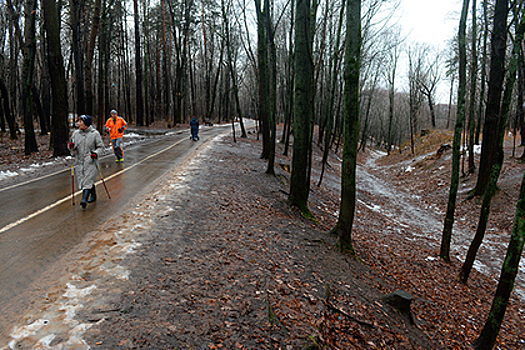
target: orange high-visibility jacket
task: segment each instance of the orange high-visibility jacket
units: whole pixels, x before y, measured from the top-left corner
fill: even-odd
[[[121,117],[117,116],[114,122],[113,118],[109,118],[106,123],[105,126],[106,129],[110,134],[111,139],[115,139],[122,138],[123,136],[123,131],[127,128],[127,124],[125,120]],[[122,132],[119,132],[119,129],[122,129]]]

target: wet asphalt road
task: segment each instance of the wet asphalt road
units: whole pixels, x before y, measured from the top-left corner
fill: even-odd
[[[166,136],[124,149],[126,161],[122,164],[116,164],[110,150],[99,161],[101,171],[111,195],[109,200],[101,183],[97,182],[97,201],[83,210],[80,206],[80,192],[76,192],[75,201],[76,205],[72,207],[71,196],[71,175],[69,169],[21,184],[0,189],[0,337],[10,331],[11,323],[16,317],[24,314],[24,308],[30,303],[27,292],[32,288],[35,280],[66,253],[81,242],[87,233],[98,228],[118,212],[138,194],[145,190],[147,184],[151,184],[184,158],[198,145],[189,139],[189,131],[179,135]],[[200,131],[201,141],[230,130],[228,127],[216,127]]]

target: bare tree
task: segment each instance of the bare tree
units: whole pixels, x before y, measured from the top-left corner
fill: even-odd
[[[468,146],[468,173],[471,174],[475,171],[474,155],[475,133],[475,124],[476,120],[475,116],[476,110],[475,106],[477,91],[477,73],[478,68],[477,45],[477,24],[476,20],[477,16],[477,0],[472,0],[472,31],[471,48],[470,82],[469,115],[467,122],[467,128],[469,137]]]
[[[141,50],[140,20],[140,15],[138,7],[138,0],[133,0],[134,12],[134,19],[135,41],[135,65],[136,79],[135,83],[136,93],[136,123],[139,127],[144,125],[144,116],[143,93],[143,72]]]
[[[335,43],[332,49],[332,54],[330,67],[331,69],[328,76],[329,87],[328,96],[328,100],[327,127],[324,140],[325,140],[324,144],[321,173],[318,184],[316,185],[320,186],[322,181],[331,146],[333,130],[334,118],[335,119],[337,87],[339,83],[339,79],[341,66],[343,48],[341,46],[342,30],[344,22],[344,16],[346,5],[346,0],[342,0],[341,4],[337,29],[335,36]]]
[[[93,14],[92,26],[90,32],[89,40],[86,52],[85,67],[85,109],[87,114],[92,115],[93,113],[93,105],[94,101],[93,88],[93,61],[95,50],[97,38],[99,34],[100,28],[101,4],[101,0],[95,0]]]
[[[436,89],[441,79],[441,74],[440,70],[441,64],[441,59],[440,54],[429,48],[424,48],[422,53],[424,57],[431,57],[434,59],[428,60],[423,60],[422,72],[419,76],[419,86],[423,95],[426,97],[430,112],[431,118],[431,124],[432,128],[436,128],[436,118],[434,105]]]
[[[311,55],[313,42],[313,31],[315,18],[312,14],[311,0],[296,0],[296,7],[295,38],[295,60],[294,69],[295,73],[294,104],[294,142],[290,191],[288,200],[291,205],[297,207],[307,216],[311,215],[307,205],[310,186],[309,168],[309,164],[311,145],[311,136],[313,113],[313,93],[312,89],[313,79],[313,59]]]
[[[85,108],[84,72],[84,56],[83,37],[81,32],[82,16],[85,4],[85,2],[78,0],[70,0],[70,24],[72,32],[72,38],[71,42],[72,46],[72,52],[74,57],[76,97],[76,112],[80,115],[86,113]]]
[[[34,129],[32,104],[33,100],[32,95],[32,87],[35,67],[36,47],[36,14],[37,4],[36,0],[25,0],[24,7],[24,40],[19,34],[19,39],[21,43],[22,51],[24,56],[22,81],[23,91],[22,95],[23,99],[24,122],[25,140],[25,154],[28,155],[39,150],[36,140]]]
[[[459,45],[459,78],[458,97],[457,101],[458,109],[453,142],[452,171],[449,195],[440,250],[440,257],[449,263],[450,259],[450,248],[455,212],[458,188],[459,184],[460,156],[461,137],[465,116],[466,80],[466,23],[468,12],[469,0],[464,0],[460,19],[458,39]]]
[[[387,153],[390,154],[393,142],[392,137],[392,132],[394,120],[395,94],[395,81],[397,68],[400,52],[399,48],[402,42],[399,31],[394,31],[391,35],[386,33],[384,41],[389,43],[385,65],[387,70],[385,73],[388,86],[389,95],[388,120],[387,149]]]
[[[44,11],[44,23],[47,34],[48,46],[48,63],[50,75],[53,103],[53,116],[52,120],[53,134],[53,151],[54,156],[63,156],[69,154],[67,147],[67,141],[69,137],[69,129],[67,123],[68,114],[67,93],[67,87],[60,41],[60,34],[59,15],[55,0],[42,0]]]
[[[356,197],[356,179],[357,149],[359,133],[359,103],[360,81],[361,51],[361,0],[348,0],[346,10],[346,24],[347,30],[346,34],[345,67],[345,91],[344,95],[345,105],[344,140],[343,160],[341,182],[342,183],[340,213],[337,224],[333,231],[339,235],[338,245],[341,250],[353,254],[355,253],[352,242],[351,236],[353,225],[355,211]]]
[[[503,82],[505,74],[505,58],[507,31],[507,24],[508,2],[504,0],[496,0],[495,4],[491,46],[491,56],[488,89],[488,97],[485,115],[485,121],[483,129],[483,138],[479,170],[476,186],[471,193],[474,195],[483,195],[489,182],[492,165],[494,164],[495,158],[497,139],[501,129],[505,127],[501,122],[500,108],[501,106],[501,96],[503,88]]]
[[[412,153],[415,153],[415,139],[418,127],[418,117],[420,113],[423,99],[421,83],[423,72],[423,57],[426,50],[421,47],[414,48],[410,48],[408,52],[409,66],[408,78],[409,88],[409,124],[411,148]]]
[[[496,141],[495,150],[495,160],[491,168],[490,176],[483,199],[481,208],[481,212],[476,233],[471,243],[467,252],[467,256],[461,270],[460,277],[461,281],[466,283],[469,277],[472,268],[474,264],[475,258],[484,237],[490,212],[491,201],[496,191],[497,182],[502,168],[504,157],[504,149],[503,149],[505,130],[504,125],[506,125],[510,111],[511,98],[516,78],[518,59],[525,31],[525,16],[521,15],[522,17],[516,30],[512,53],[507,74],[505,88],[500,112],[501,118]]]

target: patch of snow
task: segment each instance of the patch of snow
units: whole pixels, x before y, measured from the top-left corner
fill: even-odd
[[[116,266],[110,269],[104,266],[100,266],[99,269],[100,271],[104,271],[109,275],[121,280],[129,280],[130,272],[119,265],[116,265]]]
[[[388,154],[387,152],[380,150],[371,150],[370,153],[371,155],[375,155],[381,157],[387,156]]]
[[[81,308],[83,306],[80,304],[73,305],[69,304],[65,304],[61,306],[59,310],[64,312],[64,313],[66,316],[65,322],[67,323],[71,323],[76,314],[77,310]]]
[[[66,344],[66,345],[70,346],[67,348],[74,348],[78,350],[79,346],[84,346],[84,348],[90,349],[90,348],[81,337],[85,331],[92,327],[94,325],[90,324],[78,324],[70,333],[70,337]],[[95,324],[98,324],[102,321],[100,321]]]
[[[428,257],[424,259],[427,261],[433,261],[438,260],[438,258],[433,256],[428,256]]]
[[[373,205],[369,208],[372,208],[370,209],[376,212],[381,212],[381,206],[377,205],[373,204],[375,205]]]
[[[138,138],[142,137],[142,136],[136,133],[130,132],[132,133],[127,133],[122,136],[125,138]]]
[[[125,244],[124,244],[120,247],[120,251],[124,253],[125,254],[129,254],[135,251],[138,247],[142,246],[142,244],[140,243],[138,243],[133,240],[132,242]]]
[[[36,333],[38,331],[43,327],[48,325],[50,321],[46,320],[36,320],[36,321],[26,326],[16,327],[11,334],[10,334],[12,338],[16,340],[24,338],[26,338],[31,335]]]
[[[35,335],[43,326],[49,325],[49,321],[44,319],[39,319],[31,324],[25,326],[15,327],[13,331],[10,335],[13,340],[10,341],[8,345],[10,349],[15,349],[18,340],[26,338]]]
[[[357,201],[361,203],[367,208],[373,211],[377,212],[381,212],[381,206],[374,204],[370,204],[366,203],[363,201],[359,199]],[[321,209],[320,207],[319,209]]]
[[[84,297],[88,295],[95,289],[96,289],[96,285],[93,285],[89,287],[87,287],[83,289],[77,289],[73,284],[69,283],[66,284],[67,289],[65,293],[64,292],[63,297],[70,299],[76,298],[80,298]]]
[[[409,165],[405,170],[405,172],[412,172],[415,168]]]
[[[14,177],[20,175],[16,172],[13,172],[8,170],[4,171],[0,171],[0,181],[9,178]]]
[[[37,342],[33,348],[36,349],[51,349],[51,347],[50,345],[52,342],[56,337],[53,333],[49,335],[42,338]]]

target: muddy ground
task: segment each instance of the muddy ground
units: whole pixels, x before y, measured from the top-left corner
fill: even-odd
[[[334,154],[321,186],[317,187],[318,168],[313,173],[310,207],[319,222],[308,221],[286,204],[289,176],[289,157],[279,156],[275,177],[265,174],[266,163],[260,159],[260,143],[252,134],[234,144],[230,136],[203,142],[196,155],[157,184],[149,184],[151,190],[147,196],[139,198],[102,228],[93,232],[83,245],[71,252],[59,266],[42,278],[49,283],[34,308],[25,315],[24,324],[13,330],[11,345],[18,348],[170,349],[300,349],[314,345],[334,349],[466,349],[479,333],[489,309],[496,283],[492,274],[474,273],[468,286],[457,282],[459,260],[447,265],[438,259],[439,239],[426,232],[439,222],[447,180],[447,158],[424,157],[416,162],[405,152],[389,158],[373,151],[361,155],[359,178],[365,185],[359,190],[354,241],[358,258],[340,254],[335,247],[336,238],[328,232],[337,219],[339,158]],[[498,342],[499,349],[523,349],[525,319],[522,301],[514,297]],[[380,299],[384,294],[403,289],[413,295],[412,311],[416,325]],[[499,199],[496,213],[502,212],[499,225],[508,229],[507,218],[513,216],[512,202]],[[458,210],[461,225],[468,227],[474,219],[464,213],[476,210],[476,201],[464,202]],[[384,187],[397,201],[389,202]],[[522,168],[517,163],[511,167],[517,172]],[[407,172],[409,164],[415,169]]]

